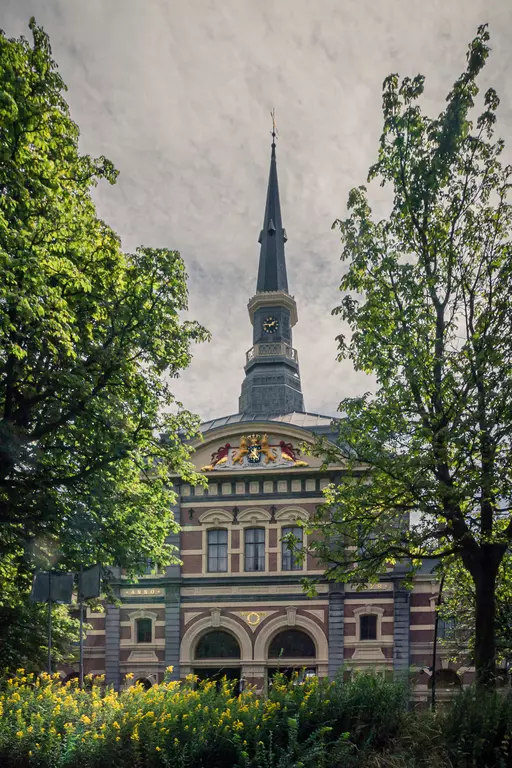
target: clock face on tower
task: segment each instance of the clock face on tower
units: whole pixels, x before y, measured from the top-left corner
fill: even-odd
[[[277,319],[271,316],[266,318],[263,322],[263,329],[266,333],[271,334],[275,333],[279,327],[279,323]]]

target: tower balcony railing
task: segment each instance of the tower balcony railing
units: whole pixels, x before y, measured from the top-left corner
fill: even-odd
[[[298,362],[298,357],[297,350],[285,342],[263,342],[253,346],[253,347],[246,352],[246,364],[258,357],[265,357],[282,356],[287,357],[295,362]]]

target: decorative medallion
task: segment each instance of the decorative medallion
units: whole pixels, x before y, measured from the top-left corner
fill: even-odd
[[[231,612],[235,615],[238,616],[244,620],[252,631],[255,632],[257,627],[259,626],[261,622],[270,616],[274,615],[277,611],[259,611],[261,610],[256,611],[237,611]]]
[[[209,471],[225,469],[244,468],[271,464],[273,468],[284,466],[307,467],[307,463],[299,459],[300,450],[292,445],[292,443],[287,443],[283,440],[275,444],[271,444],[267,434],[252,434],[240,437],[240,443],[238,447],[227,443],[212,454],[210,464],[202,467],[201,471]]]

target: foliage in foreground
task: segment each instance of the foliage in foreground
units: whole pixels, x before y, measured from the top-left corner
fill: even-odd
[[[46,675],[35,678],[19,670],[17,676],[5,682],[0,692],[0,763],[6,768],[108,768],[112,766],[214,768],[343,768],[362,766],[404,766],[422,768],[427,766],[505,768],[512,758],[512,697],[495,694],[477,698],[472,690],[461,695],[450,708],[436,714],[408,712],[406,687],[378,676],[358,675],[349,683],[311,680],[302,685],[279,678],[265,700],[250,690],[236,698],[231,684],[224,682],[218,689],[214,682],[203,682],[196,688],[192,677],[184,684],[169,681],[146,691],[137,685],[120,694],[96,685],[81,692],[74,681],[65,685]]]

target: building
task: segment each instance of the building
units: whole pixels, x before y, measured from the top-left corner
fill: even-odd
[[[247,354],[238,412],[202,424],[203,442],[197,442],[194,462],[208,477],[208,490],[177,481],[178,500],[173,513],[182,526],[181,535],[169,537],[180,549],[182,565],[168,567],[164,573],[149,573],[133,585],[118,573],[114,586],[122,605],[108,605],[104,615],[88,614],[88,621],[94,626],[86,641],[86,672],[105,673],[107,682],[121,688],[128,673],[148,684],[162,680],[166,667],[173,666],[175,679],[194,673],[201,677],[225,675],[244,679],[264,690],[275,669],[306,669],[308,674],[333,677],[342,669],[372,667],[402,674],[416,668],[415,695],[419,699],[427,695],[429,673],[421,670],[431,665],[437,583],[429,572],[418,575],[412,593],[402,586],[403,570],[391,569],[382,582],[363,591],[322,580],[322,567],[309,555],[304,563],[298,562],[282,538],[292,533],[297,547],[307,544],[307,533],[301,525],[323,500],[322,488],[342,478],[343,466],[322,467],[320,459],[302,453],[301,444],[313,444],[318,435],[334,440],[332,418],[305,412],[297,353],[293,346],[292,332],[298,318],[296,301],[289,292],[285,254],[286,233],[281,216],[275,145],[273,140],[264,222],[259,238],[260,256],[255,295],[249,300],[248,309],[253,331],[253,343]],[[300,581],[305,575],[321,577],[316,598],[307,598]],[[445,671],[439,676],[450,685],[460,685],[460,677],[443,661]]]

